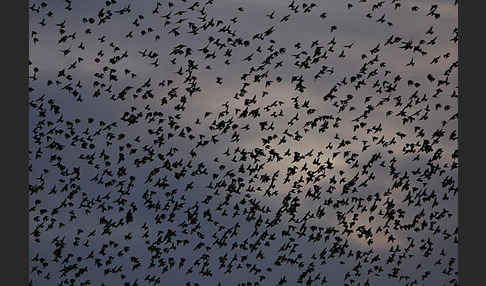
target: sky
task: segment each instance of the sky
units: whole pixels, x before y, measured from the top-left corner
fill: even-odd
[[[93,285],[150,285],[146,276],[159,277],[161,285],[247,285],[276,285],[285,276],[288,285],[298,285],[300,274],[313,267],[301,282],[319,286],[324,275],[330,285],[399,285],[447,285],[457,283],[457,184],[457,137],[457,42],[451,40],[457,27],[457,5],[452,1],[216,1],[142,1],[73,1],[31,1],[29,38],[30,164],[30,248],[32,285],[71,285],[81,285],[88,280]],[[423,230],[387,228],[385,213],[391,210],[402,225],[427,222]],[[357,251],[381,258],[374,264],[385,269],[376,275],[366,258],[356,259]],[[312,57],[318,45],[328,56],[306,67],[301,65],[307,56]],[[373,244],[357,234],[360,225],[373,230]],[[220,25],[190,33],[189,22],[202,26],[212,20]],[[173,230],[178,247],[171,249],[171,242],[155,243]],[[346,245],[346,255],[330,257],[329,252],[335,245]],[[313,171],[324,168],[325,176],[312,182],[306,169]],[[121,223],[112,229],[111,235],[102,235],[106,220]],[[303,263],[275,265],[282,255]],[[424,51],[400,48],[409,40]],[[241,116],[245,109],[259,111],[260,117]],[[200,275],[206,258],[212,277]],[[65,238],[59,261],[55,259],[58,242]],[[318,200],[306,195],[312,188],[321,190]],[[262,169],[255,173],[238,171],[260,164]],[[347,183],[357,175],[359,182],[346,193]],[[365,74],[366,85],[356,88],[358,75]],[[324,230],[335,229],[339,233],[325,240]],[[307,238],[321,229],[323,238],[312,241]],[[92,251],[103,267],[97,267],[95,260],[86,258]],[[379,157],[364,173],[364,166],[379,153]],[[219,245],[236,225],[239,231]],[[110,266],[124,269],[118,273],[105,272]],[[299,76],[303,78],[304,91],[297,89]],[[298,171],[286,182],[286,176],[293,167]],[[198,89],[192,95],[187,89],[193,82]],[[263,270],[256,275],[250,270],[254,264]],[[99,20],[110,11],[112,15],[103,24]],[[323,99],[336,88],[334,100]],[[175,267],[158,266],[173,259]],[[185,169],[187,173],[180,179],[173,175]],[[256,163],[251,154],[264,152]],[[254,252],[244,246],[260,243]],[[272,152],[284,157],[280,161],[271,158]],[[326,121],[329,128],[323,132],[317,131]],[[351,223],[351,235],[341,232]],[[442,171],[430,173],[431,163]],[[128,87],[124,100],[116,98]],[[268,192],[272,176],[276,176],[273,188]],[[168,159],[173,170],[162,168]],[[155,183],[166,178],[166,188]],[[295,153],[310,155],[295,160]],[[414,204],[407,204],[407,196],[414,197]],[[226,265],[235,257],[230,273]],[[386,87],[396,84],[393,91],[386,93]],[[128,209],[134,220],[126,222]],[[133,270],[134,257],[141,265]],[[389,256],[402,258],[386,263]],[[181,267],[177,267],[182,257],[187,262]],[[257,35],[272,31],[261,40]],[[397,43],[385,44],[391,36]],[[106,255],[98,253],[107,244]],[[74,270],[62,273],[72,263]],[[361,272],[352,270],[360,262]],[[408,116],[398,114],[404,107]],[[343,140],[351,143],[338,148]],[[198,68],[190,70],[191,60]],[[371,174],[374,178],[360,185]],[[377,144],[381,140],[396,144]],[[118,163],[121,152],[126,159]],[[423,149],[429,142],[432,151]],[[332,184],[337,189],[326,193]],[[297,208],[289,212],[289,203]],[[39,256],[49,263],[43,266]],[[398,267],[398,276],[390,275]],[[150,208],[159,203],[162,209]],[[406,251],[412,240],[415,246]],[[325,67],[319,78],[314,76]],[[223,257],[228,261],[220,268]],[[208,145],[197,145],[207,139]],[[77,276],[77,270],[88,269]],[[152,258],[157,266],[150,267]]]

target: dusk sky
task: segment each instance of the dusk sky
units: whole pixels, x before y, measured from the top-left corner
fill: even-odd
[[[458,71],[457,6],[454,0],[428,1],[339,1],[216,0],[204,1],[29,1],[29,104],[30,281],[35,285],[271,285],[349,285],[457,285],[457,123]]]

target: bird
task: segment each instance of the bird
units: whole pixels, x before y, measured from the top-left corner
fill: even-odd
[[[458,196],[458,68],[457,45],[460,40],[457,23],[441,15],[441,5],[372,0],[322,2],[292,0],[287,3],[178,0],[144,3],[113,0],[81,4],[66,0],[58,6],[45,0],[29,4],[28,104],[29,108],[29,266],[31,285],[260,285],[413,285],[424,284],[457,285],[458,267],[457,262],[458,228],[454,204]]]

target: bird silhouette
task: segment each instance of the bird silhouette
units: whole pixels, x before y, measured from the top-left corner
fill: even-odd
[[[458,285],[457,249],[458,235],[456,199],[458,194],[457,61],[458,28],[446,10],[456,17],[457,3],[405,3],[401,1],[292,1],[280,3],[180,0],[145,2],[114,0],[84,3],[66,1],[40,1],[29,4],[29,189],[30,285],[368,285]]]

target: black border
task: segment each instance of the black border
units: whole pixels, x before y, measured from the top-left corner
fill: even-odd
[[[464,0],[459,3],[459,108],[459,158],[460,162],[459,177],[459,285],[484,285],[484,256],[486,247],[483,234],[486,204],[484,179],[486,175],[482,155],[485,145],[482,136],[485,131],[484,124],[485,105],[483,103],[485,99],[484,90],[484,54],[485,50],[482,39],[484,35],[484,27],[482,23],[484,19],[484,1],[472,1]]]
[[[2,55],[2,75],[1,79],[2,91],[2,104],[0,104],[0,110],[2,126],[0,140],[2,146],[1,199],[2,205],[1,209],[2,225],[0,232],[2,251],[1,267],[1,285],[28,285],[28,279],[28,156],[28,25],[28,0],[17,0],[2,3],[3,13],[0,21],[2,29],[1,39]]]

